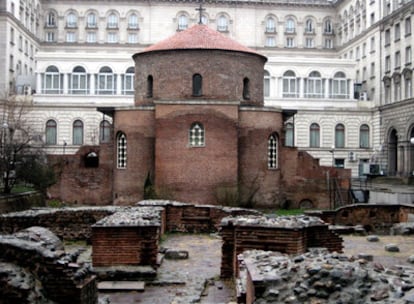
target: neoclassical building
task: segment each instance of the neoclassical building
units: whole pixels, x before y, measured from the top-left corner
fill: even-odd
[[[0,49],[2,78],[0,82],[1,91],[10,94],[14,93],[32,95],[34,106],[30,119],[47,146],[50,154],[74,154],[84,145],[94,145],[108,141],[114,127],[112,117],[96,109],[108,107],[133,107],[136,102],[134,83],[141,71],[136,70],[131,56],[162,40],[199,22],[268,58],[264,67],[263,90],[265,105],[278,107],[287,112],[296,113],[284,121],[282,146],[292,146],[309,153],[323,165],[351,168],[354,178],[364,174],[367,164],[379,165],[382,173],[389,175],[410,176],[414,170],[414,149],[410,139],[414,137],[414,108],[412,83],[413,1],[368,0],[308,1],[215,1],[203,2],[201,10],[198,1],[104,1],[87,1],[5,0],[0,5],[0,31],[3,38]]]

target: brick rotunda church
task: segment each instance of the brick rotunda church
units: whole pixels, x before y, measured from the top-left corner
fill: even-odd
[[[82,147],[72,161],[67,161],[59,183],[51,189],[70,201],[97,204],[109,203],[122,204],[131,204],[143,199],[151,188],[160,197],[201,204],[224,204],[237,202],[244,204],[277,205],[287,201],[297,204],[304,200],[315,205],[325,204],[328,200],[325,179],[327,170],[337,174],[332,168],[320,167],[317,161],[304,152],[298,152],[296,148],[284,146],[284,120],[294,115],[294,111],[283,111],[279,108],[265,107],[263,96],[264,66],[266,57],[230,39],[205,25],[198,24],[148,48],[132,56],[135,62],[135,106],[131,108],[99,108],[101,112],[113,118],[113,141],[96,147]],[[94,184],[94,191],[87,187]],[[92,163],[90,158],[98,158]],[[97,164],[91,167],[88,163]]]

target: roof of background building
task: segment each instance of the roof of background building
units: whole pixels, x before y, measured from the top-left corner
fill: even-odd
[[[158,51],[179,50],[198,50],[202,49],[213,50],[222,50],[240,52],[248,53],[260,56],[266,58],[266,57],[252,49],[249,48],[227,37],[215,30],[208,27],[207,25],[197,24],[166,39],[152,45],[146,48],[141,52],[137,53],[133,57],[139,54]]]

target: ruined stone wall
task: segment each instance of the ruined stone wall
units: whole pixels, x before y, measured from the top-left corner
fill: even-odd
[[[10,234],[32,226],[38,226],[45,227],[49,229],[62,239],[67,240],[90,240],[91,236],[91,226],[98,221],[103,218],[114,213],[119,210],[115,207],[83,207],[81,208],[44,209],[42,209],[25,211],[0,215],[0,233]]]
[[[112,145],[108,144],[104,144],[101,146],[83,146],[73,155],[48,155],[48,162],[53,166],[57,179],[57,183],[52,186],[48,189],[48,193],[51,198],[55,198],[67,202],[75,204],[94,205],[108,205],[112,203],[112,160],[113,156],[112,149]],[[99,161],[98,167],[88,167],[86,159],[88,154],[92,152],[97,154]]]
[[[6,195],[0,197],[0,214],[4,213],[20,211],[29,209],[33,207],[45,207],[45,201],[44,197],[41,193],[32,191],[34,192],[29,192],[20,194],[16,194]]]

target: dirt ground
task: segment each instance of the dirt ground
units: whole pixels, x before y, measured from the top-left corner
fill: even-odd
[[[108,303],[124,304],[135,303],[158,304],[187,304],[191,303],[212,304],[222,304],[235,303],[235,294],[232,282],[220,280],[221,246],[221,239],[216,235],[200,235],[170,234],[161,245],[167,248],[189,251],[189,259],[183,260],[164,260],[158,271],[158,280],[151,285],[147,284],[144,292],[133,292],[99,293],[100,301],[104,300]],[[414,255],[414,236],[379,236],[379,242],[368,242],[366,236],[348,236],[343,236],[344,242],[344,254],[356,256],[361,253],[374,255],[374,262],[380,263],[386,267],[397,265],[409,265],[406,260],[408,256]],[[384,250],[385,245],[391,243],[398,245],[401,252],[391,253]]]

